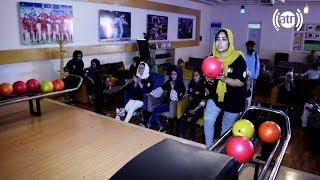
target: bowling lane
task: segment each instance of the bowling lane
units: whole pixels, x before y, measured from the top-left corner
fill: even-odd
[[[0,107],[0,179],[78,179],[82,178],[95,179],[107,179],[110,177],[126,163],[141,152],[158,142],[166,138],[170,138],[200,147],[204,147],[203,145],[153,131],[130,124],[126,124],[85,110],[55,102],[51,100],[45,99],[41,101],[42,117],[31,116],[26,102]]]

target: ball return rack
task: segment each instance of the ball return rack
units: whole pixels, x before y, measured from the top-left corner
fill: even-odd
[[[29,102],[29,109],[31,114],[37,116],[41,116],[41,109],[40,100],[43,98],[51,96],[59,95],[71,92],[77,90],[81,85],[83,81],[83,78],[80,76],[72,74],[69,74],[69,75],[65,77],[69,77],[73,78],[78,81],[78,83],[76,87],[54,92],[43,94],[39,92],[37,93],[30,93],[22,95],[14,95],[7,97],[0,97],[0,107],[3,106],[20,102],[27,101]],[[34,110],[34,106],[33,102],[35,101],[36,110]]]
[[[265,179],[274,180],[277,175],[282,161],[289,143],[291,137],[291,133],[290,122],[289,118],[284,112],[277,110],[266,108],[252,106],[242,114],[241,119],[246,119],[252,122],[255,128],[255,134],[251,140],[255,148],[255,153],[257,153],[257,144],[261,145],[260,156],[254,156],[252,160],[247,163],[253,164],[255,168],[253,180],[260,180]],[[281,135],[280,139],[276,142],[272,144],[263,143],[258,136],[258,131],[260,124],[268,120],[273,121],[279,125],[281,129]],[[226,144],[228,140],[232,135],[232,130],[230,129],[208,149],[212,151],[220,153],[225,153]],[[238,171],[239,175],[241,171],[244,168],[245,164],[244,163],[239,165]]]

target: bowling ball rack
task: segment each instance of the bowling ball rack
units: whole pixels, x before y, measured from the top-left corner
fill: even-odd
[[[65,77],[73,78],[77,80],[78,80],[78,84],[74,87],[59,91],[43,94],[41,92],[33,93],[27,93],[23,95],[14,95],[7,97],[0,97],[0,107],[3,106],[16,103],[27,101],[29,102],[29,109],[31,114],[37,116],[41,116],[41,106],[40,101],[42,98],[46,98],[46,97],[59,95],[71,92],[77,90],[81,85],[83,81],[83,78],[80,76],[72,74],[69,74],[69,75]],[[34,109],[34,105],[33,103],[35,100],[36,110]]]
[[[288,146],[291,137],[291,133],[290,122],[289,118],[284,112],[277,110],[266,108],[252,106],[242,114],[241,119],[247,119],[253,123],[255,127],[255,133],[251,140],[254,145],[255,149],[255,154],[252,159],[252,160],[246,163],[239,164],[238,173],[239,175],[247,163],[253,165],[255,169],[254,174],[253,180],[260,180],[265,179],[274,180],[277,175],[282,161]],[[281,129],[281,135],[280,139],[276,142],[272,144],[268,144],[261,141],[258,136],[258,131],[260,124],[268,120],[273,121],[279,125]],[[217,152],[225,154],[225,148],[229,138],[233,136],[231,128],[230,130],[223,134],[209,149],[211,151]],[[258,156],[259,150],[260,148],[260,155]],[[252,179],[249,176],[248,179]]]

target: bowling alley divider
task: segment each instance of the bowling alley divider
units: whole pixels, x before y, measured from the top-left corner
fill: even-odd
[[[74,79],[77,80],[78,84],[74,87],[67,89],[59,91],[53,91],[53,85],[51,81],[46,82],[44,81],[41,83],[46,83],[45,92],[38,92],[40,93],[30,94],[26,94],[17,96],[1,97],[0,98],[0,107],[3,106],[16,103],[25,101],[29,101],[29,105],[30,113],[37,116],[41,116],[41,114],[40,99],[41,99],[46,97],[59,95],[71,92],[77,90],[81,85],[83,81],[83,78],[77,75],[70,74],[66,77],[76,78]],[[38,110],[34,111],[34,108],[33,103],[34,99],[36,102],[36,109]],[[47,90],[48,93],[46,93]],[[52,88],[51,86],[52,84]]]

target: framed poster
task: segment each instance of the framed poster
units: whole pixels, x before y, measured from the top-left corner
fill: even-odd
[[[193,19],[189,18],[178,18],[178,39],[191,39],[193,34]]]
[[[131,13],[129,12],[113,11],[104,10],[100,10],[99,13],[99,40],[102,41],[127,41],[131,39]]]
[[[293,37],[292,50],[297,51],[305,51],[310,52],[311,50],[320,51],[320,22],[319,24],[315,23],[306,23],[305,25],[304,23],[300,31],[296,31],[296,28],[293,34]]]
[[[147,15],[147,32],[150,38],[150,40],[167,40],[168,26],[168,17],[166,16],[151,15]]]
[[[47,44],[55,44],[62,39],[65,43],[73,41],[73,10],[72,6],[67,5],[47,4],[41,3],[23,2],[19,2],[19,14],[22,44],[28,45]]]
[[[303,33],[299,32],[295,32],[294,34],[293,47],[292,46],[293,50],[296,50],[301,51],[302,49],[303,37]]]

